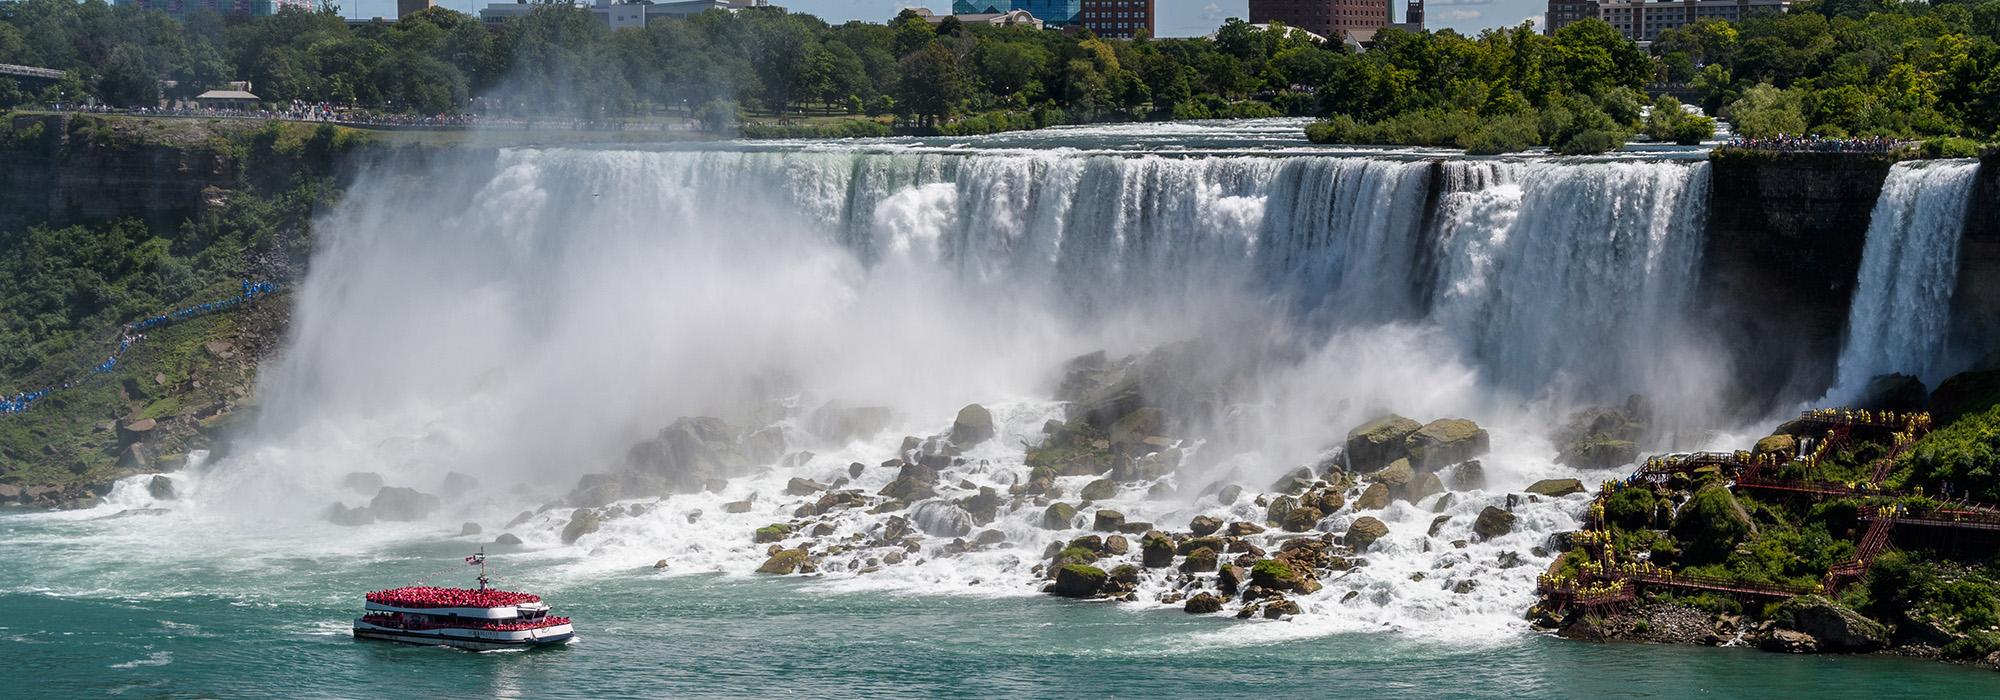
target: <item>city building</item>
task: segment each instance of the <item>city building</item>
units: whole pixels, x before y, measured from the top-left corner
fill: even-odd
[[[117,4],[163,11],[177,19],[185,19],[188,15],[201,10],[208,10],[227,17],[252,18],[270,16],[287,7],[310,11],[316,8],[315,0],[117,0]]]
[[[398,19],[429,9],[437,5],[437,0],[397,0],[397,15]]]
[[[1156,32],[1155,11],[1155,0],[1083,0],[1080,11],[1080,25],[1099,37],[1128,39],[1135,38],[1142,29],[1149,38]]]
[[[1791,0],[1670,0],[1651,2],[1640,0],[1549,0],[1545,17],[1547,33],[1551,34],[1569,24],[1589,18],[1601,19],[1620,31],[1624,36],[1637,42],[1648,43],[1656,39],[1661,32],[1708,19],[1735,21],[1761,13],[1788,13],[1792,6]]]
[[[1044,22],[1047,27],[1064,28],[1079,26],[1084,0],[954,0],[952,11],[954,15],[979,15],[1000,14],[1016,10],[1025,11]]]
[[[596,0],[592,5],[574,1],[574,6],[589,10],[600,22],[612,29],[642,28],[652,21],[666,18],[681,19],[710,10],[733,11],[756,7],[772,7],[767,0],[676,0],[661,2],[643,2],[620,0]],[[532,3],[527,0],[519,0],[511,3],[494,3],[479,11],[480,21],[488,23],[497,23],[526,15],[546,3]]]
[[[965,24],[987,24],[995,26],[1027,26],[1038,30],[1044,28],[1044,23],[1026,11],[1014,10],[997,13],[987,13],[938,15],[926,8],[909,8],[931,24],[940,24],[947,18],[955,18]]]
[[[1371,41],[1376,31],[1392,23],[1390,0],[1249,0],[1250,23],[1256,24],[1281,23],[1331,38],[1342,37],[1359,42]]]
[[[1414,32],[1421,32],[1425,30],[1424,19],[1424,0],[1408,0],[1406,7],[1403,25],[1404,28]]]

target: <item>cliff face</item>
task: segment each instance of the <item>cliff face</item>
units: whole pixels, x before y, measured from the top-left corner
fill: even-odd
[[[1960,269],[1953,301],[1952,351],[1961,361],[1987,366],[2000,362],[1991,346],[1993,339],[2000,339],[2000,153],[1983,158],[1966,217],[1967,226],[1959,253]]]
[[[8,121],[9,137],[0,140],[0,189],[0,226],[45,222],[53,226],[81,221],[138,218],[155,227],[175,226],[200,208],[204,188],[230,186],[236,181],[235,158],[213,144],[207,129],[197,128],[171,134],[159,131],[158,122],[31,116],[17,116]]]
[[[1715,158],[1699,301],[1708,325],[1731,358],[1743,395],[1729,398],[1748,414],[1758,413],[1780,400],[1815,396],[1832,382],[1850,301],[1856,283],[1870,215],[1892,163],[1885,159],[1829,154],[1788,154],[1779,156],[1728,156]]]

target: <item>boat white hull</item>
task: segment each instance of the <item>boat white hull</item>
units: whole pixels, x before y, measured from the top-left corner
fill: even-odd
[[[457,629],[405,630],[357,622],[352,633],[357,638],[425,645],[443,645],[472,650],[489,650],[558,645],[566,643],[575,636],[572,625],[565,624],[530,630],[510,631],[496,631]]]

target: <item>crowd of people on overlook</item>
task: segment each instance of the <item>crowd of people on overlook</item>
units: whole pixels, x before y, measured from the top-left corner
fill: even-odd
[[[1759,138],[1736,137],[1726,143],[1729,148],[1799,152],[1838,153],[1887,153],[1910,142],[1884,136],[1844,138],[1827,137],[1815,134],[1807,135],[1781,134],[1777,137]]]
[[[480,127],[585,129],[646,130],[660,131],[691,127],[664,122],[508,117],[466,113],[460,114],[407,114],[338,106],[331,103],[295,100],[268,108],[244,109],[200,106],[192,103],[178,103],[164,107],[117,108],[99,104],[55,104],[45,106],[51,111],[90,114],[106,114],[151,117],[223,118],[317,122],[362,127]]]
[[[115,371],[124,354],[133,346],[147,338],[145,330],[204,315],[230,309],[276,291],[277,285],[268,281],[252,282],[246,279],[242,281],[242,291],[240,295],[178,309],[130,323],[120,328],[120,338],[116,350],[91,370],[98,374],[107,374]],[[33,404],[55,392],[58,387],[50,386],[36,391],[18,393],[11,397],[0,398],[0,415],[28,412]],[[76,381],[67,381],[59,386],[65,390],[75,385]]]
[[[365,599],[370,602],[399,607],[418,608],[488,608],[539,602],[541,598],[537,595],[493,589],[468,589],[426,586],[412,586],[368,593]]]

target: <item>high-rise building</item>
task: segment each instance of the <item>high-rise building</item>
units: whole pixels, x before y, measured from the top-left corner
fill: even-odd
[[[1376,31],[1392,23],[1390,0],[1249,0],[1250,23],[1257,24],[1278,22],[1333,39],[1344,37],[1360,43],[1372,40]]]
[[[117,0],[117,4],[163,11],[177,19],[184,19],[190,14],[205,9],[227,17],[263,17],[272,15],[287,7],[312,10],[316,7],[314,0]]]
[[[1735,21],[1761,13],[1788,13],[1792,5],[1791,0],[1668,0],[1652,2],[1641,0],[1547,0],[1545,33],[1552,34],[1566,25],[1589,18],[1601,19],[1610,24],[1628,38],[1640,42],[1652,42],[1663,31],[1680,27],[1706,19]]]
[[[1067,27],[1080,25],[1083,0],[955,0],[952,12],[957,15],[980,14],[1000,14],[1015,10],[1027,11],[1050,27]]]
[[[437,0],[397,0],[397,6],[398,10],[397,17],[400,19],[436,6]]]
[[[1155,0],[1082,0],[1080,14],[1080,24],[1099,37],[1128,39],[1133,38],[1143,29],[1147,36],[1155,34]]]
[[[1424,31],[1424,0],[1408,0],[1403,23],[1409,30],[1419,32]]]

